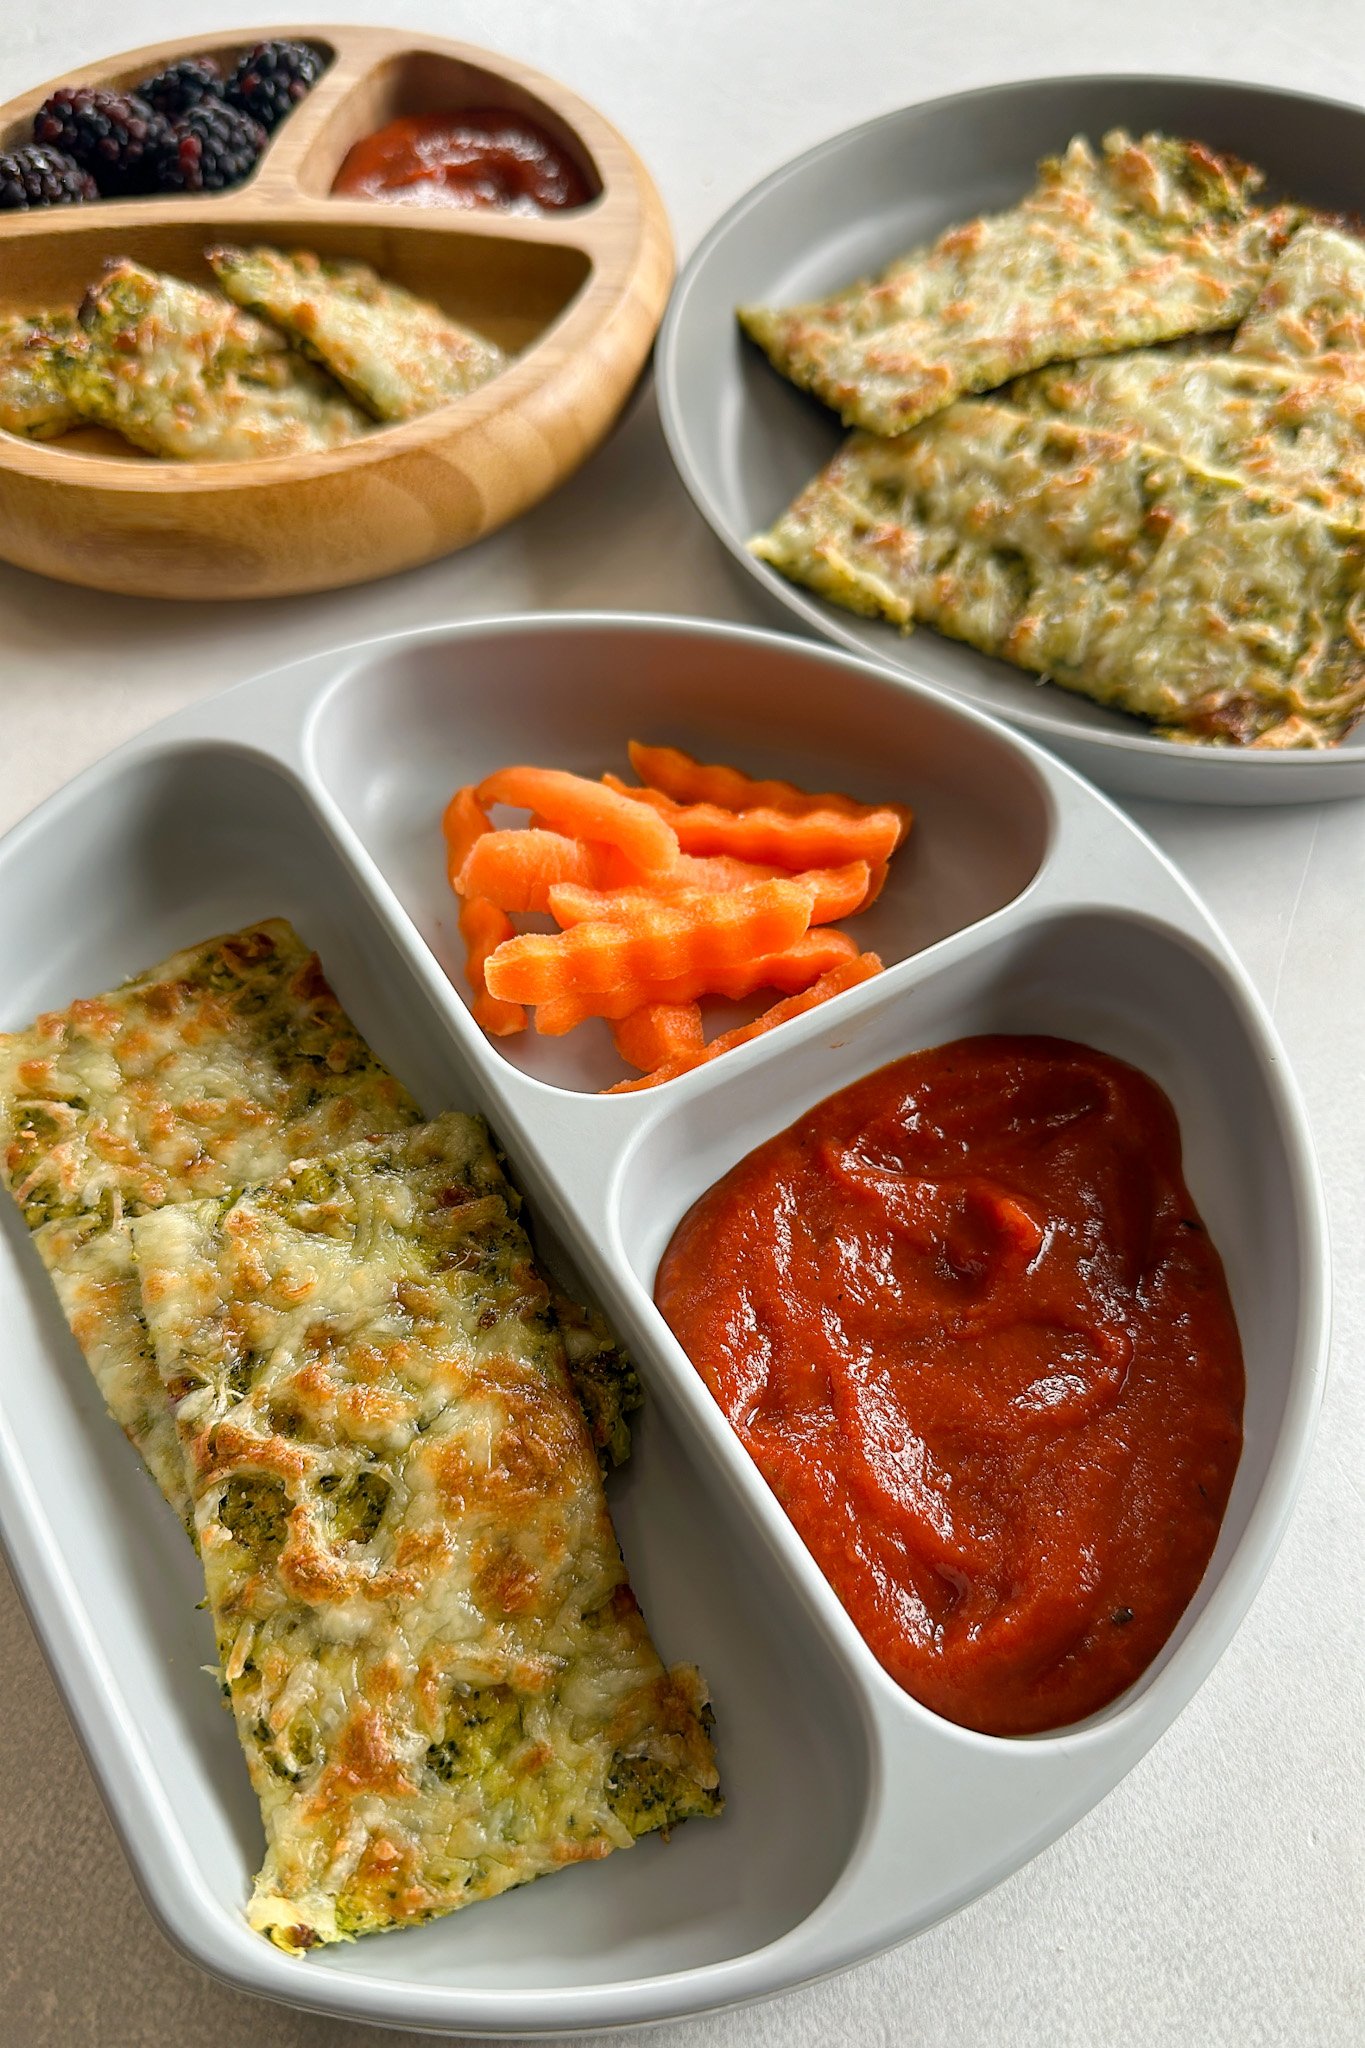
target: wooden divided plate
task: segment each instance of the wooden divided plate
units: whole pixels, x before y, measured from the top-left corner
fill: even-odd
[[[331,59],[311,92],[277,128],[252,176],[226,193],[121,199],[0,214],[0,315],[76,305],[107,259],[124,256],[198,283],[212,282],[202,251],[220,239],[258,241],[359,260],[489,336],[517,358],[485,386],[432,412],[323,453],[234,462],[178,462],[151,458],[95,427],[42,444],[0,432],[0,556],[67,581],[123,592],[187,598],[255,597],[337,587],[407,568],[467,544],[532,506],[571,473],[608,431],[643,368],[667,296],[673,264],[670,230],[656,189],[634,151],[596,111],[563,87],[511,59],[410,31],[355,27],[280,27],[156,44],[49,81],[0,108],[0,148],[29,139],[34,111],[59,85],[131,85],[177,58],[210,54],[226,68],[267,35],[304,39]],[[534,118],[576,159],[593,195],[586,205],[536,215],[328,196],[349,146],[397,115],[471,105],[506,107]]]

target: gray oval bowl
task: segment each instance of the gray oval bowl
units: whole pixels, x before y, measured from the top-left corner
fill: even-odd
[[[1153,738],[1134,721],[922,628],[907,637],[888,623],[860,618],[791,583],[747,552],[747,539],[770,524],[836,449],[845,433],[834,413],[786,382],[737,328],[734,307],[752,301],[782,303],[817,296],[873,271],[957,221],[1010,205],[1030,187],[1036,162],[1082,132],[1095,139],[1115,125],[1191,136],[1254,161],[1267,172],[1269,192],[1351,212],[1365,209],[1365,112],[1340,102],[1259,86],[1177,78],[1098,76],[1039,80],[977,90],[898,111],[837,136],[782,167],[740,200],[710,231],[682,273],[661,332],[657,358],[660,405],[667,442],[685,486],[725,546],[771,600],[809,628],[908,677],[933,682],[1029,733],[1113,791],[1135,796],[1234,804],[1312,801],[1365,794],[1365,724],[1339,747],[1319,754],[1191,747]]]

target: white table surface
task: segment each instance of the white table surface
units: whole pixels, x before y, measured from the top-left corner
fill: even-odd
[[[843,1977],[761,2008],[678,2026],[677,2048],[825,2048],[829,2042],[967,2048],[1147,2048],[1198,2041],[1205,2048],[1356,2048],[1365,2036],[1365,1294],[1365,951],[1361,945],[1365,803],[1260,811],[1133,807],[1202,892],[1269,1001],[1307,1098],[1329,1195],[1338,1270],[1333,1374],[1299,1510],[1268,1581],[1230,1650],[1175,1727],[1102,1805],[1014,1878],[939,1929]],[[656,173],[683,253],[749,184],[825,135],[901,104],[968,86],[1051,72],[1158,69],[1290,85],[1365,102],[1365,46],[1359,0],[1028,0],[483,0],[403,0],[391,18],[511,52],[566,80],[624,129]],[[0,565],[0,829],[118,741],[183,704],[294,656],[401,626],[501,611],[601,605],[766,620],[674,480],[648,390],[610,442],[560,494],[500,536],[451,560],[366,588],[246,607],[160,603],[74,590]],[[2,1566],[0,1573],[0,2040],[21,2047],[370,2048],[404,2039],[259,2004],[212,1983],[169,1950],[143,1909]],[[14,0],[0,11],[0,99],[114,48],[254,23],[262,9],[235,0],[67,0],[54,8]],[[326,19],[384,16],[374,0],[338,1]]]

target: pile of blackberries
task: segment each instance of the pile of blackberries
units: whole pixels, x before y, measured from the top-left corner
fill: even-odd
[[[226,78],[211,57],[182,58],[129,91],[67,86],[50,95],[34,116],[33,143],[0,154],[0,210],[163,192],[220,191],[243,181],[255,167],[271,132],[309,91],[329,60],[314,47],[282,39],[255,45]]]

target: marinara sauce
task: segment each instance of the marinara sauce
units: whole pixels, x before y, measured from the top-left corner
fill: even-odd
[[[1218,1534],[1240,1453],[1244,1383],[1240,1343],[1220,1260],[1184,1186],[1177,1120],[1165,1095],[1140,1072],[1086,1046],[1049,1038],[993,1036],[964,1040],[903,1059],[830,1098],[742,1161],[694,1205],[671,1240],[656,1281],[659,1306],[876,1656],[907,1692],[953,1722],[1011,1736],[1063,1726],[1094,1712],[1124,1690],[1157,1655],[1198,1586]]]
[[[331,186],[334,194],[439,206],[487,207],[510,212],[528,213],[581,206],[592,196],[580,167],[543,127],[527,117],[502,108],[478,107],[400,117],[352,145]]]

